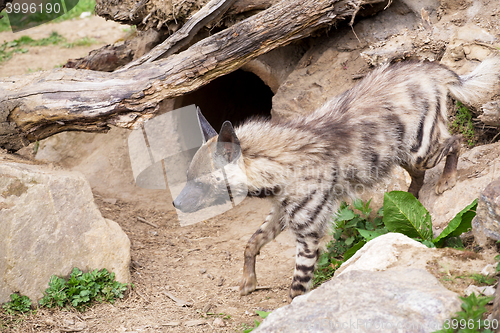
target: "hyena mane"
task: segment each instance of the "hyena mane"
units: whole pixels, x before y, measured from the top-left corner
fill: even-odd
[[[174,202],[174,206],[182,210],[191,211],[214,203],[206,191],[201,194],[192,184],[211,159],[211,169],[225,168],[230,188],[246,190],[249,196],[266,198],[272,201],[272,210],[264,222],[253,235],[245,248],[243,277],[239,292],[244,296],[256,289],[255,261],[260,249],[287,227],[292,231],[297,242],[295,269],[289,295],[290,299],[309,290],[315,265],[319,255],[319,241],[326,231],[329,219],[346,196],[353,196],[387,177],[394,165],[400,165],[408,171],[412,179],[408,191],[417,196],[424,180],[425,170],[433,167],[446,156],[445,168],[436,186],[438,194],[454,186],[461,138],[449,134],[447,104],[448,95],[469,105],[476,102],[486,93],[490,93],[500,80],[500,57],[494,57],[484,61],[469,75],[460,76],[442,65],[431,62],[402,62],[377,68],[352,88],[329,100],[310,115],[291,119],[251,120],[234,129],[229,122],[224,123],[218,136],[200,113],[199,117],[207,142],[196,154],[188,170],[188,183]],[[204,183],[204,188],[209,190],[210,184]],[[238,187],[243,181],[246,186]]]

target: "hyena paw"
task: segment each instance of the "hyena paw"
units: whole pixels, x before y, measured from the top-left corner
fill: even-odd
[[[438,181],[436,185],[435,191],[438,195],[449,189],[453,188],[455,186],[457,179],[456,175],[452,175],[454,176],[445,177],[441,177]]]
[[[253,274],[248,276],[244,276],[242,280],[239,288],[240,290],[240,295],[247,295],[254,291],[256,288],[257,284],[257,280],[255,274]]]
[[[303,286],[299,286],[302,288],[298,289],[293,287],[295,285],[292,285],[289,291],[288,300],[290,302],[296,297],[302,295],[307,292],[306,288]]]

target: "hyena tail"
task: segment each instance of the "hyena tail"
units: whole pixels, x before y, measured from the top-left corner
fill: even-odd
[[[450,93],[454,98],[466,104],[474,104],[481,101],[482,98],[486,95],[493,92],[494,88],[500,81],[500,56],[494,56],[485,60],[475,68],[475,70],[468,74],[460,76],[458,81],[455,81],[448,86]]]

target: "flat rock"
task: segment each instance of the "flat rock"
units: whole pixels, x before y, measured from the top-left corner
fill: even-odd
[[[418,250],[418,252],[435,252],[435,249],[430,249],[424,245],[400,233],[388,233],[371,240],[360,249],[335,272],[335,278],[353,270],[378,271],[382,271],[396,264],[401,258],[401,252],[409,253],[412,250]]]
[[[456,294],[442,287],[434,276],[422,269],[409,269],[375,272],[354,270],[345,273],[324,284],[315,290],[305,295],[295,298],[291,304],[273,311],[254,332],[331,332],[335,331],[350,332],[433,332],[441,327],[445,320],[451,317],[455,312],[460,310],[461,302]]]
[[[103,218],[94,202],[89,184],[80,173],[53,169],[45,165],[30,165],[12,162],[4,162],[0,159],[0,282],[0,303],[8,301],[11,293],[18,292],[29,297],[33,300],[38,300],[43,296],[42,292],[48,287],[49,278],[54,274],[64,276],[69,275],[75,266],[83,270],[105,268],[115,273],[117,281],[128,284],[131,280],[129,271],[130,255],[130,241],[118,224],[113,221]]]

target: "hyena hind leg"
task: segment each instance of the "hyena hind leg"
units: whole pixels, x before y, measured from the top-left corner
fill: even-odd
[[[261,248],[279,235],[282,230],[282,226],[280,223],[279,215],[277,210],[273,209],[267,217],[263,224],[259,228],[251,237],[246,246],[244,254],[244,258],[243,277],[239,288],[240,290],[240,295],[247,295],[256,289],[257,283],[255,268],[256,257],[259,253]]]
[[[436,185],[435,190],[436,194],[440,194],[449,189],[455,186],[457,178],[457,166],[459,157],[460,149],[460,144],[461,140],[460,136],[453,136],[447,140],[444,149],[443,153],[447,155],[443,172]]]
[[[309,291],[312,283],[313,274],[319,255],[319,237],[309,237],[305,238],[301,238],[297,239],[296,260],[296,264],[292,282],[289,293],[289,300],[290,300]]]

